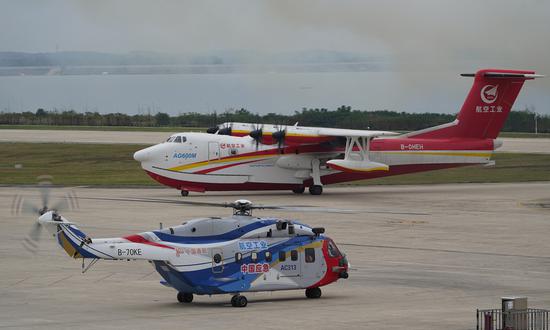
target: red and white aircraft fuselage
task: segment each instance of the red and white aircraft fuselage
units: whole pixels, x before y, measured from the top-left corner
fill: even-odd
[[[457,117],[453,122],[422,130],[401,135],[384,131],[358,130],[295,126],[283,126],[241,123],[224,123],[206,133],[175,133],[166,142],[135,152],[134,157],[151,177],[161,183],[181,190],[183,195],[191,191],[270,190],[292,190],[300,194],[307,186],[312,194],[321,194],[323,185],[342,182],[477,164],[491,163],[491,155],[501,144],[497,137],[525,80],[541,77],[530,71],[503,70],[488,69],[464,76],[474,76],[474,83]]]

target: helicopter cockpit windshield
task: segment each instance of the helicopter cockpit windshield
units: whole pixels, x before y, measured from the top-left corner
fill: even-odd
[[[338,257],[342,256],[341,252],[339,250],[336,245],[332,240],[333,239],[327,239],[327,241],[328,253],[330,257]]]

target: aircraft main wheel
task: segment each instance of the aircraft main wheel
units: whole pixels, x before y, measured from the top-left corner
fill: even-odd
[[[299,187],[301,188],[297,188],[292,190],[294,192],[292,193],[299,194],[303,194],[305,191],[305,187]]]
[[[321,195],[323,191],[323,187],[320,185],[314,185],[309,187],[309,191],[311,195]]]
[[[232,297],[231,302],[232,306],[235,307],[246,307],[248,302],[246,297],[241,295],[236,295]]]
[[[183,190],[179,191],[181,192],[181,196],[185,197],[189,195],[189,191],[181,189]]]
[[[314,299],[320,298],[322,293],[321,289],[317,287],[313,288],[309,288],[305,290],[305,294],[307,298]]]
[[[177,297],[178,301],[181,303],[191,303],[193,300],[193,294],[191,293],[178,292]]]

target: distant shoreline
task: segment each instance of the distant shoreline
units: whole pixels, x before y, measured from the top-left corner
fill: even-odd
[[[100,65],[78,66],[0,66],[0,76],[59,76],[82,75],[119,75],[194,74],[272,74],[342,72],[379,72],[388,71],[388,67],[375,62],[362,62],[344,63],[338,62],[336,63],[310,63],[288,64],[210,64],[198,65],[194,64],[186,65]]]

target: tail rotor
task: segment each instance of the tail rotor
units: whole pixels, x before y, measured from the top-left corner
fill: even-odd
[[[13,216],[19,216],[23,214],[28,215],[32,215],[40,217],[51,211],[53,220],[60,219],[59,212],[63,210],[75,210],[79,208],[78,198],[75,192],[71,190],[64,195],[61,199],[50,205],[52,182],[52,176],[38,176],[38,183],[41,203],[38,206],[28,201],[21,195],[15,195],[12,202],[11,212]],[[38,250],[38,244],[40,240],[43,226],[40,221],[36,221],[31,228],[24,240],[22,241],[23,247],[32,253],[36,253]]]

